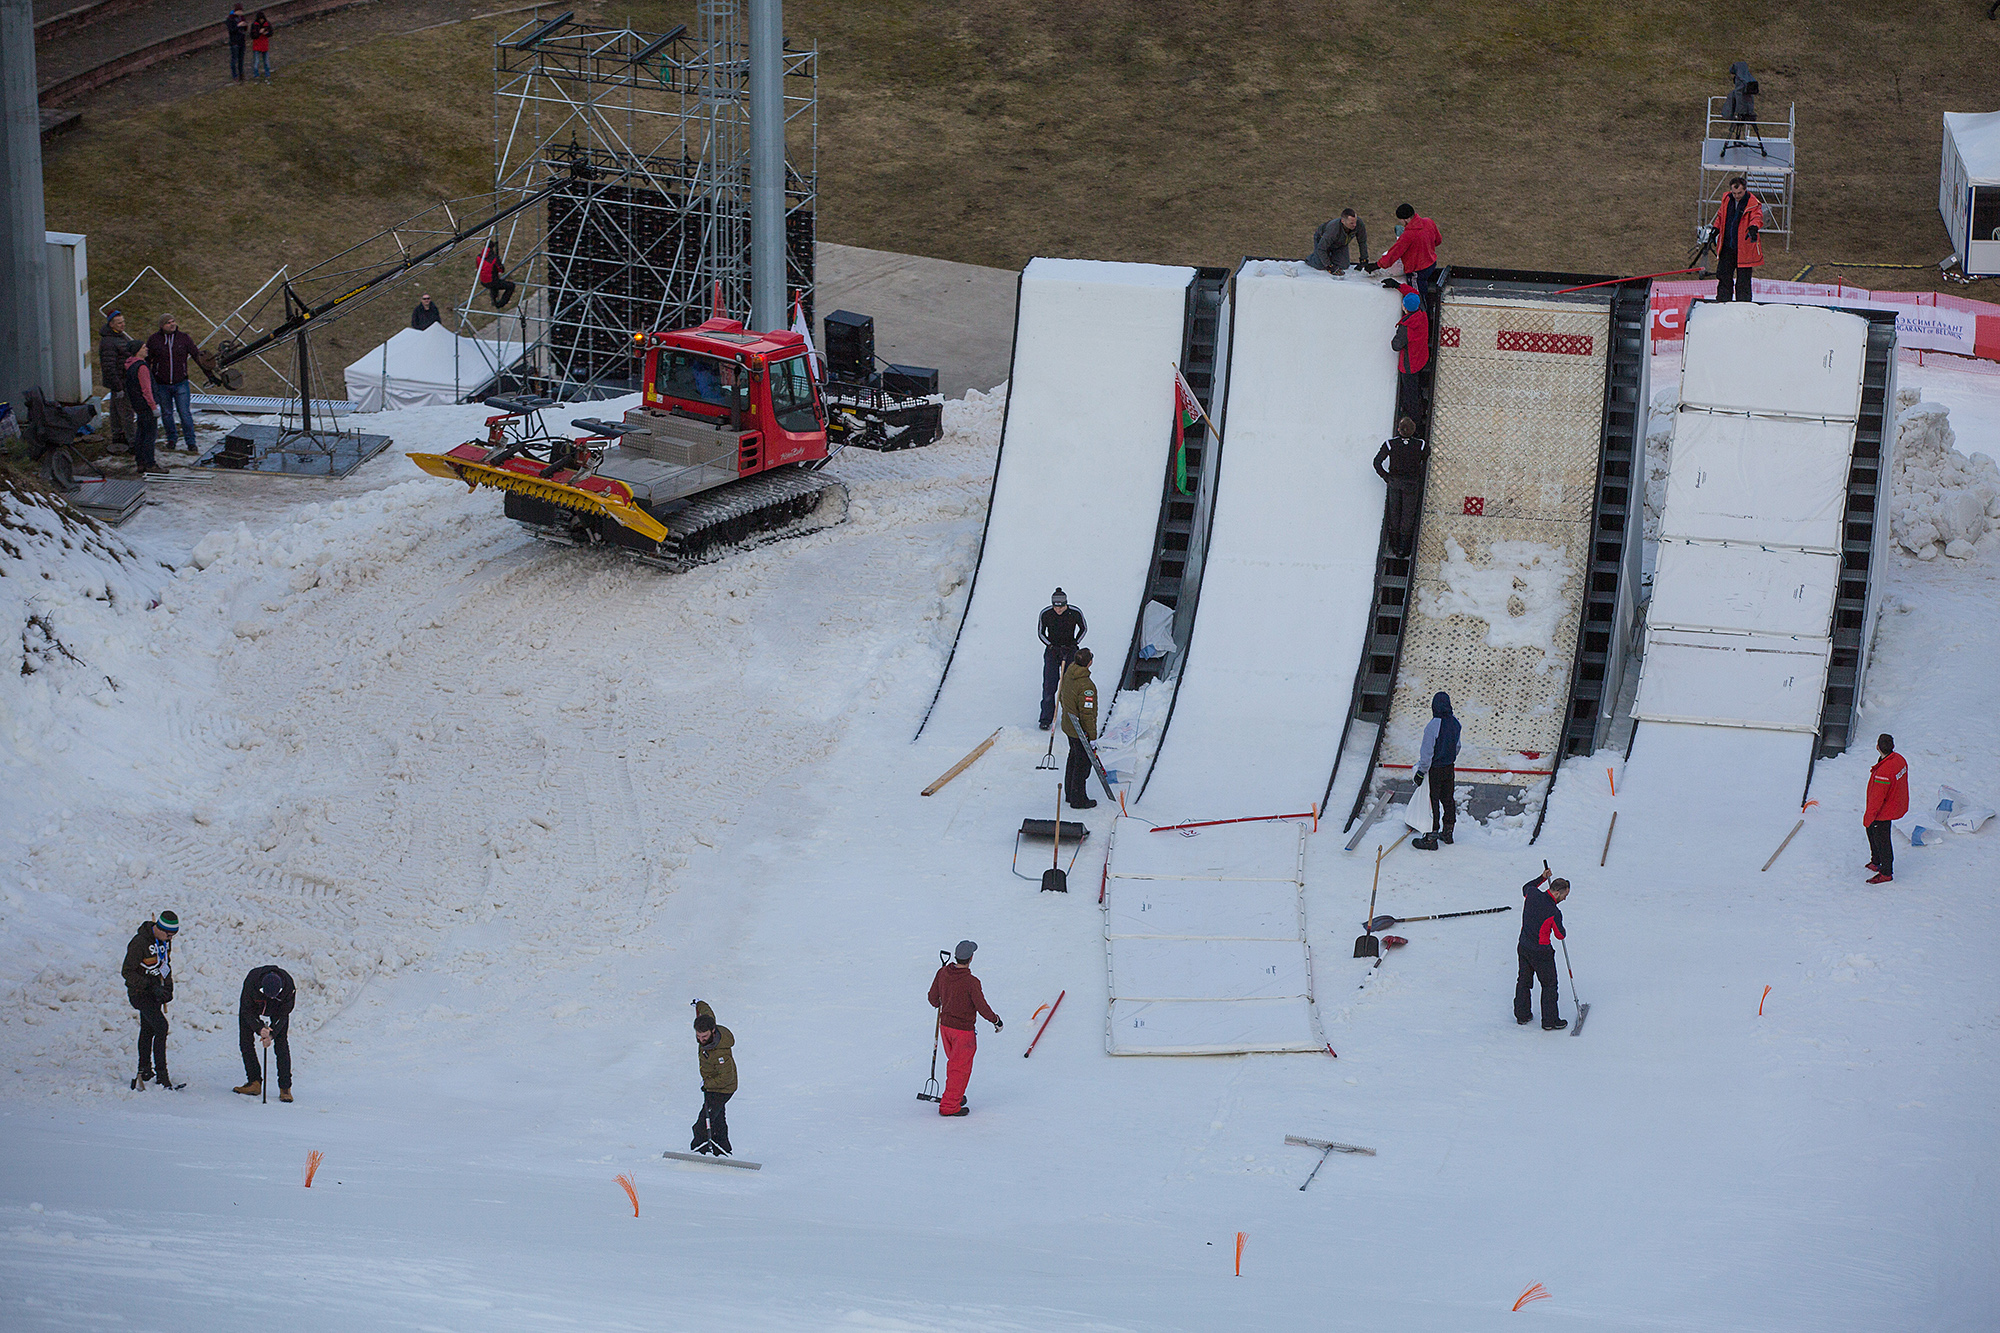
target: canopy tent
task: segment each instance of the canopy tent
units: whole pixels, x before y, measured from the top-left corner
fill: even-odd
[[[348,396],[356,402],[361,413],[456,403],[483,389],[522,356],[521,343],[457,336],[441,323],[422,330],[406,328],[347,367],[344,373]]]
[[[1962,272],[1968,276],[2000,275],[2000,111],[1984,113],[1944,113],[1940,205]]]

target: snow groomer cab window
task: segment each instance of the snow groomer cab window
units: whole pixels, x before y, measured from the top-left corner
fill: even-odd
[[[663,396],[728,410],[732,394],[737,412],[746,412],[749,406],[747,374],[732,362],[675,348],[663,348],[660,353],[654,390]]]
[[[792,433],[806,433],[818,431],[823,424],[823,417],[818,405],[806,358],[800,356],[773,363],[770,367],[772,404],[777,423],[782,430]]]

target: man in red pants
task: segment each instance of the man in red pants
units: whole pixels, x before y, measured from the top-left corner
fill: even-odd
[[[929,1001],[939,1012],[939,1033],[947,1055],[947,1076],[938,1114],[945,1116],[964,1116],[970,1111],[964,1099],[976,1050],[975,1016],[982,1016],[992,1023],[996,1033],[1002,1030],[1003,1022],[987,1003],[980,981],[969,971],[969,964],[978,946],[970,940],[961,940],[954,951],[954,961],[941,966],[929,991]]]
[[[1909,807],[1907,763],[1895,750],[1893,736],[1884,732],[1878,738],[1878,752],[1881,757],[1871,770],[1863,821],[1868,837],[1872,858],[1867,868],[1876,872],[1867,882],[1871,884],[1889,883],[1893,881],[1893,846],[1890,831],[1892,821],[1907,814]]]

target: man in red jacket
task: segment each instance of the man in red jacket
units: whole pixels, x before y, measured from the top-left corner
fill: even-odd
[[[1402,313],[1396,333],[1392,337],[1392,346],[1398,353],[1398,383],[1397,416],[1417,421],[1422,419],[1420,408],[1419,374],[1427,366],[1430,354],[1430,324],[1418,291],[1406,282],[1399,286]]]
[[[1878,737],[1877,748],[1881,757],[1871,770],[1863,819],[1873,858],[1867,868],[1876,872],[1868,882],[1872,885],[1893,881],[1893,846],[1891,838],[1891,821],[1907,814],[1909,807],[1907,762],[1895,752],[1893,736],[1884,732]]]
[[[1412,205],[1405,203],[1398,205],[1396,216],[1401,222],[1402,230],[1390,247],[1383,253],[1378,267],[1388,268],[1400,261],[1405,274],[1411,278],[1428,303],[1435,290],[1438,272],[1437,249],[1441,244],[1441,233],[1433,220],[1416,214]]]
[[[975,1014],[992,1022],[996,1034],[1003,1029],[1002,1021],[987,1004],[980,981],[969,971],[969,963],[977,947],[976,942],[961,940],[954,951],[954,961],[941,966],[929,991],[929,1001],[939,1012],[939,1034],[947,1055],[947,1077],[938,1112],[943,1116],[963,1116],[969,1112],[964,1099],[976,1050]]]
[[[1763,219],[1761,201],[1748,191],[1744,176],[1732,177],[1712,224],[1716,234],[1718,286],[1716,300],[1751,302],[1754,270],[1761,265],[1763,259],[1759,237]]]

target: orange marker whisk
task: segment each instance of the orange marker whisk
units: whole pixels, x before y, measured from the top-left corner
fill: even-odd
[[[1235,1239],[1235,1276],[1241,1277],[1241,1261],[1247,1233],[1237,1232]]]
[[[615,1177],[616,1181],[622,1188],[631,1202],[635,1219],[639,1215],[639,1204],[634,1183],[630,1176],[625,1174],[621,1174]]]
[[[1760,998],[1758,1013],[1759,1016],[1763,1016],[1765,1001],[1773,988],[1769,985],[1766,985]]]
[[[304,1177],[304,1185],[307,1189],[312,1186],[315,1175],[323,1159],[323,1153],[319,1150],[309,1150]]]
[[[1525,1290],[1517,1299],[1512,1308],[1517,1313],[1525,1305],[1536,1301],[1550,1298],[1551,1294],[1546,1291],[1541,1283],[1537,1282]]]

